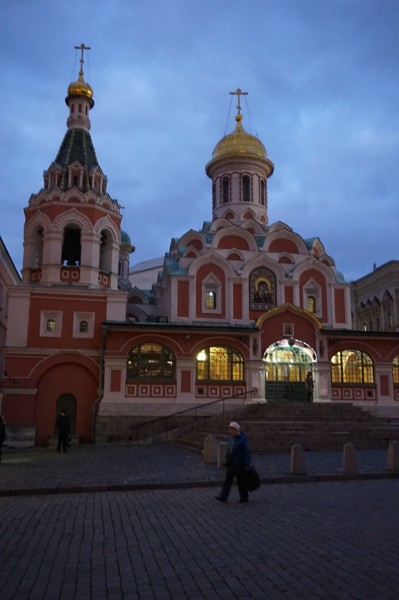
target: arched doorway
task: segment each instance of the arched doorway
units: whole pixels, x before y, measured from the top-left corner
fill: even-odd
[[[304,342],[293,338],[279,340],[268,347],[264,355],[265,367],[265,395],[267,400],[291,401],[304,402],[306,401],[305,379],[308,371],[312,371],[312,365],[317,359],[316,354],[312,348]]]
[[[67,415],[69,418],[71,426],[71,434],[74,435],[76,431],[76,397],[72,394],[67,393],[60,395],[57,399],[55,421],[62,410],[65,410]]]

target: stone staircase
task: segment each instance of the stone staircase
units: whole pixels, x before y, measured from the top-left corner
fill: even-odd
[[[301,444],[305,450],[319,450],[341,449],[345,443],[351,442],[358,448],[386,448],[390,440],[399,440],[399,419],[378,417],[358,407],[336,403],[326,404],[318,404],[276,403],[261,405],[249,405],[239,421],[248,438],[253,453],[267,453],[289,451],[293,444]],[[213,434],[218,442],[227,441],[227,419],[214,418],[209,420],[206,425],[184,433],[177,438],[176,444],[202,453],[206,436]]]

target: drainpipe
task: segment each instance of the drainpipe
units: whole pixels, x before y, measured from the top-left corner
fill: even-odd
[[[99,359],[99,376],[98,395],[96,400],[93,406],[92,415],[92,432],[93,444],[95,444],[96,432],[96,417],[98,408],[100,403],[103,398],[104,392],[104,356],[106,333],[106,325],[103,324]]]

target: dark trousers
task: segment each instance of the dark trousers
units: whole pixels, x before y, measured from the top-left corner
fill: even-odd
[[[62,446],[63,452],[65,452],[67,451],[68,439],[68,434],[59,434],[58,437],[57,451],[60,451]]]
[[[248,491],[246,486],[245,475],[245,471],[241,471],[237,472],[227,469],[226,472],[226,478],[223,484],[220,496],[221,500],[227,500],[232,485],[235,477],[237,478],[237,482],[240,498],[241,500],[248,501]]]

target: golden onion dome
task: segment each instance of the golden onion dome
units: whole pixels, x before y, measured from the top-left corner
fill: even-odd
[[[68,86],[66,102],[69,97],[77,97],[75,96],[86,98],[90,101],[91,108],[94,104],[93,95],[93,89],[89,84],[85,82],[82,76],[80,75],[78,80],[72,83]]]
[[[246,132],[242,125],[242,114],[237,114],[235,118],[237,123],[235,129],[231,134],[227,135],[220,140],[213,151],[212,160],[219,159],[225,157],[234,157],[255,156],[263,159],[267,159],[267,155],[266,148],[258,138]]]

